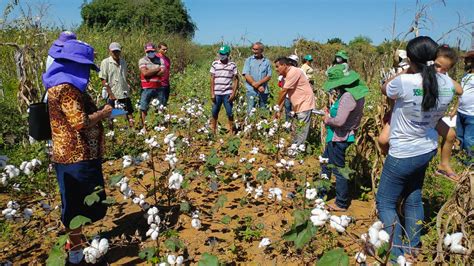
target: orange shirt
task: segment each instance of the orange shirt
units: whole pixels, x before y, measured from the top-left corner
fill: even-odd
[[[283,88],[288,90],[288,96],[291,102],[294,113],[298,113],[314,109],[315,107],[315,99],[313,91],[308,79],[305,75],[301,69],[291,66],[286,75],[284,85],[283,83]]]
[[[101,122],[91,126],[88,116],[98,110],[91,97],[87,92],[83,93],[69,84],[62,84],[48,89],[48,104],[51,128],[52,130],[53,152],[53,161],[59,163],[74,163],[82,161],[102,158],[104,147],[104,131]]]

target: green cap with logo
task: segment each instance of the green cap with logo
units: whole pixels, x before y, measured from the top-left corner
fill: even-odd
[[[304,59],[308,61],[313,61],[313,59],[312,55],[308,54],[304,56]]]
[[[230,48],[228,45],[224,45],[220,47],[218,53],[221,54],[230,54],[231,49]]]

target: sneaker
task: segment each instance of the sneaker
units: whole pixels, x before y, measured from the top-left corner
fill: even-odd
[[[68,253],[69,257],[68,262],[72,264],[79,264],[83,259],[84,258],[83,249],[79,249],[81,250],[70,250]]]

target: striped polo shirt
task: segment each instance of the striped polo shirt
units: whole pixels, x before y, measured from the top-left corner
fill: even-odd
[[[211,67],[210,72],[214,77],[214,89],[215,95],[226,95],[232,93],[233,77],[238,74],[237,67],[235,63],[230,61],[226,64],[222,63],[220,60],[217,60],[212,63]]]

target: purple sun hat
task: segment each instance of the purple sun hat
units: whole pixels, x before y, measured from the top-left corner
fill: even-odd
[[[61,51],[62,47],[63,47],[65,42],[69,40],[76,40],[77,38],[76,34],[74,32],[70,31],[64,31],[62,32],[61,32],[58,38],[53,43],[48,52],[48,55],[52,56],[54,58],[52,55],[53,54],[57,52]]]
[[[99,71],[99,68],[95,65],[94,60],[94,48],[88,44],[79,40],[69,40],[64,42],[63,49],[62,47],[61,51],[55,52],[51,55],[56,60],[67,60],[82,64],[90,65],[93,70]]]
[[[71,31],[65,31],[61,32],[57,40],[56,40],[52,43],[58,46],[63,46],[66,41],[72,40],[76,40],[77,38],[77,37],[75,33]]]

